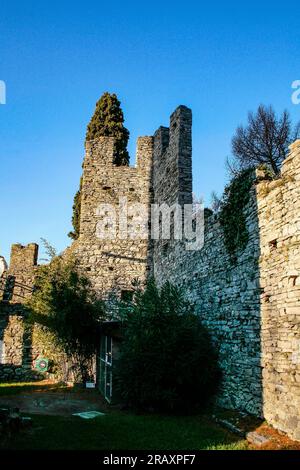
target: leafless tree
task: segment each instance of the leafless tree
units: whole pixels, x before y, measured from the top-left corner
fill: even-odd
[[[220,210],[221,204],[221,199],[220,199],[215,191],[212,191],[211,196],[211,202],[210,206],[213,212],[218,212]]]
[[[239,126],[232,140],[232,148],[233,160],[226,162],[229,168],[234,174],[237,170],[242,170],[252,166],[266,165],[276,174],[280,171],[280,167],[288,151],[288,147],[290,143],[300,136],[300,123],[294,127],[292,126],[289,114],[286,110],[278,119],[272,106],[267,107],[260,104],[256,113],[249,112],[248,117],[248,122],[246,126]]]

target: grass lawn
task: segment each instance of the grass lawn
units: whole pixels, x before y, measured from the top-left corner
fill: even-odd
[[[0,383],[0,396],[9,396],[34,391],[38,392],[41,391],[52,391],[50,392],[59,391],[70,390],[70,388],[63,384],[55,383],[50,384],[45,381],[39,382],[20,382],[4,383]]]
[[[128,450],[174,450],[221,449],[235,450],[247,448],[247,442],[220,427],[207,416],[174,416],[152,415],[138,415],[109,409],[106,415],[90,420],[85,420],[81,418],[72,416],[52,416],[44,414],[32,414],[33,426],[14,435],[10,438],[0,439],[0,448],[21,450],[25,449],[64,450],[113,450],[117,449]],[[46,390],[55,392],[63,389],[59,386],[29,383],[21,383],[19,384],[0,384],[0,395],[4,396],[27,392],[42,393]]]
[[[238,439],[234,436],[203,417],[170,417],[126,414],[119,412],[113,412],[107,415],[90,420],[85,420],[78,417],[68,417],[37,415],[32,416],[34,424],[31,430],[24,431],[3,443],[1,448],[10,449],[81,450],[89,450],[126,449],[132,450],[143,449],[147,450],[156,449],[178,450],[199,449],[230,449],[235,450],[247,448],[245,441]]]

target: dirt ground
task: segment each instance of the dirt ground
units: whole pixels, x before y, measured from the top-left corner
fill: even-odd
[[[264,438],[265,442],[258,445],[256,445],[247,438],[249,445],[249,449],[258,450],[300,450],[300,442],[292,440],[285,434],[277,430],[261,419],[235,411],[221,410],[216,416],[226,421],[237,429],[243,435],[247,436],[248,433],[253,433]]]

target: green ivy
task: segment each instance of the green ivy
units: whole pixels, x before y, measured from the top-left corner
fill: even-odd
[[[226,248],[233,262],[236,262],[236,251],[245,249],[248,242],[249,236],[246,224],[246,218],[244,213],[244,209],[250,198],[250,192],[254,179],[253,167],[243,171],[238,175],[234,177],[230,184],[226,186],[221,202],[220,215],[220,221],[224,234]]]

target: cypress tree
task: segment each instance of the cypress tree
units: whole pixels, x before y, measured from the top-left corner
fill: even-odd
[[[127,145],[129,137],[129,132],[124,126],[124,117],[123,112],[120,106],[120,102],[115,94],[111,94],[106,91],[98,101],[97,100],[95,111],[87,128],[86,141],[93,140],[103,136],[111,137],[115,137],[114,164],[121,166],[128,166],[129,162],[129,155],[127,149]],[[70,238],[75,239],[79,238],[80,222],[81,198],[81,191],[82,179],[81,177],[79,192],[78,190],[74,198],[72,222],[74,230],[68,234]]]
[[[115,137],[115,146],[114,163],[117,165],[129,165],[129,155],[127,149],[127,145],[129,137],[129,131],[124,126],[124,117],[123,112],[120,106],[120,102],[115,94],[110,94],[106,91],[96,104],[96,109],[87,128],[86,141],[97,139],[97,138],[102,136]]]
[[[80,226],[80,222],[81,202],[81,198],[82,180],[82,176],[80,179],[80,185],[79,189],[76,193],[74,198],[72,219],[73,231],[69,232],[68,236],[74,240],[78,238],[79,236]]]

